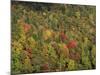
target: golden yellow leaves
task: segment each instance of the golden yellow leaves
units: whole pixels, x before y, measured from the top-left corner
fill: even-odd
[[[30,36],[27,40],[27,45],[31,47],[32,48],[34,48],[36,46],[37,42],[31,37]]]
[[[32,67],[30,59],[27,57],[28,58],[24,59],[23,66],[23,71],[27,70],[28,72],[32,72],[33,67]]]
[[[13,43],[12,41],[12,52],[19,54],[20,54],[21,50],[22,52],[23,47],[18,41],[14,41]]]
[[[49,29],[45,29],[47,30],[43,31],[43,39],[46,40],[53,37],[53,31]]]

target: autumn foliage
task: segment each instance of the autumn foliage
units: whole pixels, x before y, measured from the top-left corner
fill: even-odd
[[[31,29],[31,25],[27,24],[24,24],[23,27],[25,32],[27,32]]]
[[[78,70],[82,70],[95,69],[96,67],[96,44],[95,46],[96,38],[96,25],[95,16],[96,18],[95,6],[78,5],[64,4],[46,3],[28,2],[12,1],[11,8],[11,13],[12,11],[11,18],[11,73],[14,75],[19,74],[47,72],[69,71]]]
[[[70,40],[67,46],[69,48],[73,48],[77,47],[77,42],[74,40]]]

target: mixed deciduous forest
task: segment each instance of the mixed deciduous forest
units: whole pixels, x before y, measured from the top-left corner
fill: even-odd
[[[80,5],[64,4],[48,3],[30,2],[12,1],[11,6],[11,70],[12,74],[27,73],[31,73],[50,72],[67,71],[80,70],[84,70],[95,69],[96,67],[96,6]]]

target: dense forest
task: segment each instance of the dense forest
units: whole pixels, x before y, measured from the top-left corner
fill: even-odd
[[[96,6],[80,5],[64,4],[48,3],[30,2],[12,1],[11,6],[11,53],[11,73],[15,75],[21,73],[21,74],[26,73],[31,73],[50,72],[67,71],[80,70],[84,70],[95,69],[96,67]]]

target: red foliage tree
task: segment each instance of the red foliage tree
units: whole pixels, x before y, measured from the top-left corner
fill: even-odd
[[[27,32],[31,29],[31,25],[27,24],[24,24],[23,27],[24,27],[24,31]]]
[[[76,48],[77,46],[77,42],[74,40],[72,40],[68,43],[67,47],[70,48]]]

